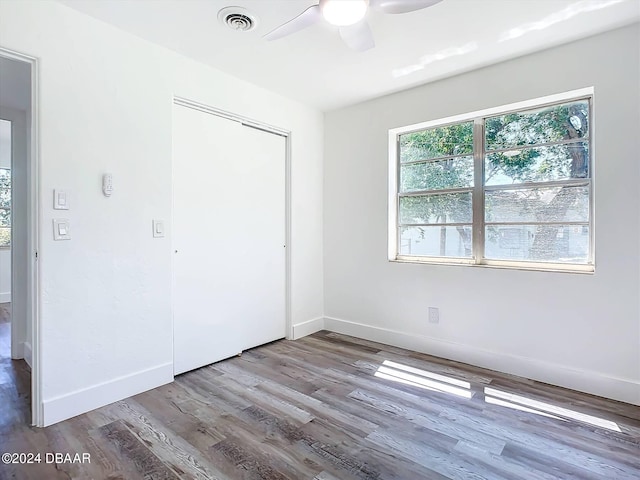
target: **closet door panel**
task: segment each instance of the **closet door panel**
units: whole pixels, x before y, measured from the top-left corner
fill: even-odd
[[[239,123],[200,111],[177,105],[174,109],[173,148],[173,217],[172,228],[173,250],[174,373],[179,374],[236,355],[245,349],[283,337],[285,333],[285,265],[284,248],[285,228],[284,165],[285,159],[284,138],[244,126]]]

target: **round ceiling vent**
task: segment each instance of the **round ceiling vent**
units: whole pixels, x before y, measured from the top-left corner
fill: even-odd
[[[241,7],[226,7],[219,11],[218,18],[221,23],[236,31],[248,31],[252,30],[256,27],[258,22],[257,18],[245,9]]]

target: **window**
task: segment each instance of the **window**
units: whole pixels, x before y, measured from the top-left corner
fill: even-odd
[[[11,169],[0,168],[0,247],[9,247],[11,242]]]
[[[0,119],[0,248],[10,247],[11,241],[11,171],[9,167],[11,164],[11,122]]]
[[[389,259],[394,260],[508,266],[523,268],[593,271],[591,149],[591,88],[575,92],[397,129],[390,131]]]

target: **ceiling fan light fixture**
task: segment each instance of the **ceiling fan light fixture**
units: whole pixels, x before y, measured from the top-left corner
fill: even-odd
[[[331,24],[337,26],[347,26],[355,24],[364,18],[368,7],[368,0],[320,0],[320,8],[325,19]]]

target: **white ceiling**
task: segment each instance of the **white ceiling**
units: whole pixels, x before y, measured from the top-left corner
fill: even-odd
[[[351,51],[342,43],[336,28],[324,23],[312,26],[291,36],[272,42],[263,41],[262,36],[318,1],[314,0],[99,0],[59,0],[64,4],[146,39],[255,84],[324,110],[329,110],[418,85],[632,23],[640,20],[640,0],[446,0],[428,9],[400,15],[389,15],[369,11],[368,18],[376,40],[376,48],[363,53]],[[260,23],[254,31],[235,32],[217,21],[218,10],[229,5],[243,6],[258,17]],[[589,57],[585,51],[585,64]]]

